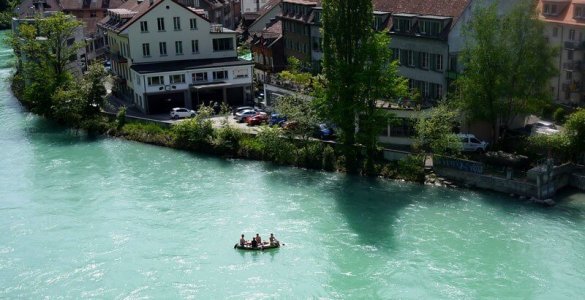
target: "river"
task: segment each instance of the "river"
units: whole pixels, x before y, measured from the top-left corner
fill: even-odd
[[[3,46],[0,50],[0,243],[0,299],[96,298],[100,299],[253,298],[479,299],[483,298],[518,299],[582,299],[585,282],[585,195],[572,192],[563,195],[558,207],[546,208],[492,193],[450,189],[275,166],[268,163],[242,160],[228,160],[110,138],[91,138],[55,125],[24,110],[10,93],[8,79],[12,71],[10,50]],[[265,239],[272,231],[285,245],[278,249],[261,252],[244,252],[232,248],[242,232],[248,238],[259,232]]]

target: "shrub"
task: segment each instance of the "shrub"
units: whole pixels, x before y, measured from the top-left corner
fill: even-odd
[[[563,123],[566,115],[566,110],[561,107],[560,107],[556,109],[553,114],[553,119],[558,123]]]
[[[322,157],[323,147],[321,142],[309,142],[302,147],[298,151],[297,161],[297,165],[302,166],[309,168],[316,169],[322,169]]]
[[[224,153],[237,153],[239,147],[239,143],[242,138],[243,133],[239,129],[232,126],[227,125],[216,129],[215,134],[215,138],[213,142],[217,151]]]
[[[118,110],[118,111],[116,115],[117,129],[120,129],[125,125],[126,121],[126,108],[125,106],[121,106]]]
[[[423,156],[419,155],[409,155],[403,159],[398,162],[398,177],[405,180],[419,182],[424,182],[424,169],[422,161]]]
[[[238,156],[244,157],[252,159],[262,159],[262,144],[257,138],[248,136],[243,136],[239,143]]]
[[[335,151],[330,145],[326,145],[323,150],[322,157],[322,167],[324,170],[331,171],[335,170],[336,157],[335,156]]]
[[[211,120],[204,119],[203,114],[198,114],[195,118],[179,122],[173,125],[172,130],[174,134],[174,143],[180,147],[195,150],[208,150],[211,144],[214,131]]]
[[[137,122],[133,123],[129,123],[125,124],[122,128],[122,135],[128,139],[147,143],[159,145],[168,146],[172,145],[172,141],[173,141],[171,132],[168,129],[164,128],[157,124],[153,123],[142,123]]]

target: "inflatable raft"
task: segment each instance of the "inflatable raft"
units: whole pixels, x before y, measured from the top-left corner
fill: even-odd
[[[272,245],[268,243],[264,243],[260,246],[254,248],[250,245],[241,246],[238,242],[234,246],[235,249],[246,250],[252,250],[254,251],[271,249],[278,248],[280,247],[280,243],[272,244]]]

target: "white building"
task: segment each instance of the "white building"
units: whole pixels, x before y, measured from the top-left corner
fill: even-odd
[[[153,0],[147,1],[129,0],[117,9],[108,9],[108,16],[101,21],[99,26],[107,32],[113,71],[117,77],[116,87],[118,95],[132,102],[143,111],[149,113],[166,113],[173,107],[182,106],[194,108],[201,104],[208,104],[213,101],[220,101],[232,105],[242,104],[251,99],[252,75],[253,62],[238,60],[236,50],[236,33],[217,24],[213,24],[198,10],[185,6],[174,0]]]

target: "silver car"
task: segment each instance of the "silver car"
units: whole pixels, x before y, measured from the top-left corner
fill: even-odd
[[[256,115],[257,112],[256,111],[251,109],[247,109],[236,113],[235,118],[237,121],[238,122],[244,122],[246,118],[252,116]]]

